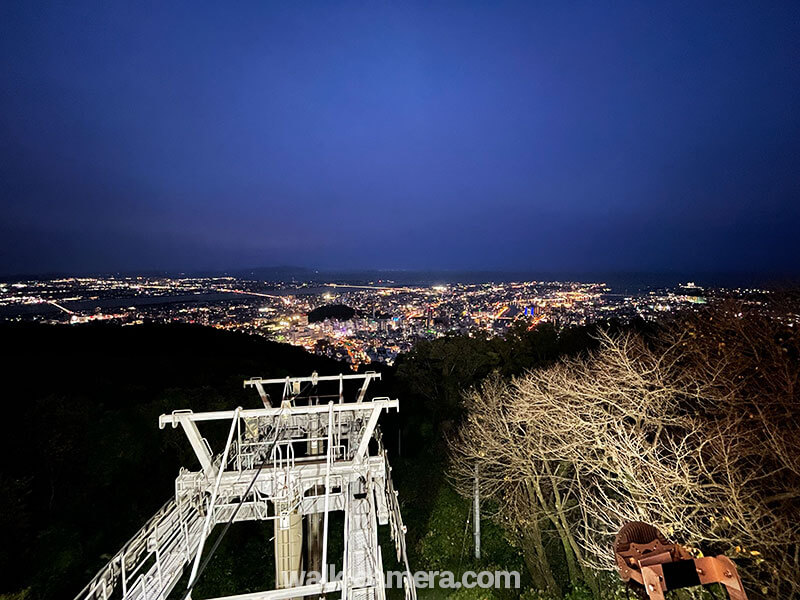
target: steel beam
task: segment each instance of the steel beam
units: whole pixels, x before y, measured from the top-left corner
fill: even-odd
[[[315,384],[318,382],[329,381],[375,379],[381,379],[381,373],[371,371],[361,374],[355,374],[327,376],[320,376],[313,374],[307,377],[293,377],[266,379],[259,377],[255,377],[248,379],[243,382],[245,388],[255,386],[257,383],[263,385],[293,383],[310,383]]]
[[[336,581],[323,584],[306,585],[286,589],[265,591],[231,596],[219,597],[209,600],[289,600],[296,597],[301,597],[316,596],[329,593],[336,592],[341,590],[341,582]]]
[[[235,410],[195,413],[188,411],[179,411],[169,414],[162,414],[159,418],[159,427],[163,429],[167,425],[175,426],[186,421],[195,423],[205,421],[228,420],[234,417]],[[241,410],[240,418],[295,416],[325,413],[329,410],[327,405],[313,405],[311,406],[294,406],[283,408],[266,408]],[[399,410],[399,401],[395,399],[378,399],[359,403],[353,403],[335,404],[333,408],[334,413],[347,412],[360,412],[368,411],[374,408]]]

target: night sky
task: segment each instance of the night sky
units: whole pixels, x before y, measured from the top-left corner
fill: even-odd
[[[413,2],[389,0],[362,2],[48,2],[11,0],[0,6],[0,273],[226,269],[290,264],[323,269],[461,269],[555,271],[799,272],[800,266],[800,8],[799,2]]]

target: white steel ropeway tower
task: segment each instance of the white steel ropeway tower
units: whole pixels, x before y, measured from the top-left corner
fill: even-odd
[[[381,377],[377,372],[356,375],[318,376],[277,379],[248,378],[243,386],[257,389],[264,408],[195,413],[187,409],[159,416],[159,427],[182,427],[201,465],[199,472],[181,468],[175,484],[175,495],[139,530],[77,596],[75,600],[165,600],[174,590],[180,599],[188,596],[216,546],[206,548],[206,541],[215,527],[223,527],[222,535],[233,522],[273,520],[277,589],[226,597],[230,600],[284,600],[325,596],[350,600],[385,600],[384,566],[377,535],[377,525],[389,525],[398,560],[408,574],[405,532],[385,450],[377,424],[381,412],[399,408],[398,401],[383,397],[366,400],[366,391],[371,381]],[[344,542],[342,578],[332,578],[328,555],[329,517],[331,511],[344,511]],[[199,429],[206,421],[222,421],[230,424],[225,447],[215,454]],[[361,382],[355,401],[345,402],[344,385],[349,379]],[[275,385],[284,386],[280,404],[274,407],[266,390]],[[403,577],[406,600],[417,600],[412,578]],[[316,395],[320,384],[332,385],[338,384],[338,394]],[[321,572],[319,581],[302,580],[302,572]],[[188,588],[176,588],[184,573],[189,573]],[[308,564],[303,565],[304,547]],[[304,541],[303,520],[307,521]]]

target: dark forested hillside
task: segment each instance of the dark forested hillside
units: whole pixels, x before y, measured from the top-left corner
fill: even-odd
[[[72,598],[110,554],[114,553],[174,491],[174,480],[180,465],[193,465],[193,455],[179,430],[158,430],[157,415],[181,408],[200,410],[259,406],[258,396],[242,387],[244,377],[310,374],[313,370],[331,374],[346,371],[346,366],[290,346],[272,343],[253,336],[182,325],[127,327],[103,326],[59,327],[53,326],[5,325],[0,328],[0,342],[3,348],[0,450],[0,595],[30,588],[30,598]]]
[[[2,368],[4,418],[0,422],[0,529],[0,599],[15,597],[30,600],[72,598],[103,563],[174,493],[174,479],[180,466],[195,468],[195,458],[180,430],[158,430],[157,415],[186,407],[197,411],[259,406],[258,395],[242,387],[242,379],[256,375],[274,377],[347,372],[348,366],[287,345],[272,343],[258,337],[185,325],[121,327],[108,325],[66,326],[2,325],[0,337],[6,355]],[[510,544],[503,530],[489,520],[484,521],[484,558],[474,563],[464,531],[470,512],[470,502],[456,495],[446,476],[446,438],[456,431],[462,412],[462,394],[495,370],[508,377],[552,362],[561,356],[579,354],[596,345],[594,327],[558,330],[547,324],[532,330],[516,326],[503,338],[453,336],[421,343],[398,361],[397,369],[382,368],[384,380],[371,385],[370,394],[400,398],[400,412],[382,416],[383,436],[390,451],[406,524],[412,569],[499,567],[524,571],[520,550]],[[231,529],[201,582],[198,598],[265,589],[271,582],[271,527],[251,526]],[[202,432],[218,448],[227,430]]]
[[[325,305],[312,310],[308,315],[308,321],[311,323],[323,321],[327,319],[336,319],[342,321],[352,319],[356,312],[353,308],[340,304],[336,304],[332,305]]]

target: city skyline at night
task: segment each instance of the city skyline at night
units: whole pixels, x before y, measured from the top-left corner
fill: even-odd
[[[0,326],[3,417],[0,421],[0,600],[665,600],[767,600],[800,598],[800,1],[464,0],[141,0],[7,0],[0,3]]]

